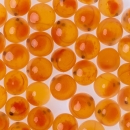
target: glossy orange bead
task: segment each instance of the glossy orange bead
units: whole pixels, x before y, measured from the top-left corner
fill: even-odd
[[[10,126],[8,130],[31,130],[31,129],[26,123],[22,122],[16,122],[14,123]]]
[[[76,61],[76,57],[74,53],[71,49],[67,48],[60,48],[56,50],[55,50],[52,55],[51,58],[52,63],[55,68],[60,71],[63,72],[70,70],[74,65]]]
[[[76,82],[82,85],[88,85],[92,83],[96,79],[97,75],[97,69],[94,63],[90,61],[84,60],[82,60],[78,62],[74,65],[72,72],[73,72],[73,76]]]
[[[129,34],[130,32],[130,9],[127,9],[127,11],[126,9],[122,15],[121,19],[121,23],[122,25],[126,32],[127,31]]]
[[[48,5],[43,3],[38,3],[31,7],[28,13],[28,22],[31,28],[32,28],[38,31],[43,31],[48,29],[54,24],[56,16],[54,11],[51,6]]]
[[[23,45],[19,44],[10,44],[7,46],[6,47],[3,52],[3,60],[4,62],[9,68],[14,69],[20,69],[26,66],[29,60],[29,53],[25,47]]]
[[[1,111],[0,112],[0,130],[8,130],[9,124],[9,120],[7,115]]]
[[[105,130],[101,123],[98,122],[94,120],[88,120],[84,122],[79,126],[78,130]]]
[[[53,0],[53,7],[55,11],[59,16],[64,17],[69,17],[73,15],[74,15],[75,11],[76,12],[78,5],[77,0]]]
[[[119,41],[118,46],[118,51],[122,59],[126,60],[124,61],[130,62],[130,35],[128,35],[124,37]]]
[[[48,33],[44,32],[35,32],[33,33],[29,36],[29,37],[26,42],[27,47],[30,53],[36,56],[44,56],[48,55],[52,52],[53,48],[53,40],[52,38]]]
[[[94,30],[98,25],[100,21],[100,13],[97,7],[91,5],[87,5],[85,6],[84,6],[78,9],[76,13],[75,12],[74,20],[77,27],[81,30],[86,32]]]
[[[98,5],[98,7],[102,14],[108,17],[114,17],[120,15],[123,10],[123,0],[99,0]]]
[[[52,73],[52,68],[53,70],[51,62],[47,59],[45,58],[39,57],[35,57],[37,58],[34,58],[31,60],[29,62],[26,69],[27,71],[28,76],[32,79],[36,81],[42,81],[46,80],[50,77]]]
[[[20,17],[14,17],[12,18],[11,18],[5,23],[3,31],[4,33],[4,35],[8,41],[16,43],[23,41],[29,36],[30,30],[28,23],[25,21],[26,20]]]
[[[119,124],[120,128],[120,130],[130,130],[130,112],[126,113],[121,117]]]
[[[77,87],[75,80],[70,76],[66,74],[59,74],[54,77],[53,78],[50,84],[50,89],[51,93],[55,98],[60,100],[64,100],[68,99],[75,94]]]
[[[130,86],[125,86],[127,87],[124,87],[119,91],[117,99],[118,99],[118,102],[121,108],[126,111],[130,111],[130,93],[129,95],[130,91]]]
[[[9,72],[5,75],[4,80],[4,86],[7,92],[14,95],[18,95],[23,93],[26,89],[28,85],[28,80],[26,75],[21,71],[14,70]]]
[[[114,96],[119,92],[120,86],[120,81],[114,74],[108,73],[104,73],[100,75],[96,78],[96,79],[94,83],[94,89],[97,95],[103,98],[110,98]]]
[[[55,119],[52,126],[53,130],[62,130],[60,129],[65,130],[77,130],[78,126],[77,119],[76,121],[75,117],[67,113],[63,113],[59,115],[55,118]]]
[[[23,120],[28,114],[29,112],[30,107],[28,101],[22,97],[20,96],[15,96],[11,98],[6,102],[5,109],[6,113],[10,119],[17,121]]]
[[[118,69],[117,74],[119,78],[121,81],[122,82],[125,84],[130,85],[130,79],[129,81],[130,77],[130,63],[125,63],[121,65]]]
[[[85,59],[89,60],[95,58],[98,54],[100,50],[100,44],[98,39],[92,34],[83,34],[81,35],[80,35],[76,41],[75,46],[75,50],[77,55],[82,58]]]
[[[95,115],[98,121],[104,125],[108,126],[112,126],[118,123],[120,119],[121,115],[121,111],[119,105],[114,101],[110,99],[103,99],[105,100],[101,100],[96,106],[95,111]]]
[[[38,106],[45,104],[49,101],[50,97],[50,92],[49,88],[45,83],[39,82],[35,82],[31,84],[30,84],[26,90],[26,97],[29,103],[33,105]]]
[[[29,11],[31,4],[31,0],[4,0],[4,3],[7,10],[10,14],[16,16],[20,16],[24,15]]]
[[[53,122],[54,118],[52,113],[50,109],[46,107],[36,107],[34,108],[29,112],[27,120],[29,125],[32,129],[39,130],[46,130],[50,128]]]
[[[120,22],[121,21],[116,20],[118,19],[112,18],[107,18],[103,20],[102,20],[98,27],[97,28],[96,32],[97,34],[98,39],[104,44],[108,46],[111,46],[117,43],[118,43],[122,36],[123,32],[122,26]]]
[[[100,69],[105,72],[112,72],[116,70],[119,66],[120,64],[120,58],[118,53],[115,49],[111,48],[106,48],[102,50],[101,50],[98,55],[97,60],[97,64]]]
[[[7,93],[5,89],[5,88],[0,85],[0,108],[1,108],[6,104],[7,98]],[[1,129],[0,128],[0,130],[1,130]]]
[[[6,73],[6,68],[5,64],[1,59],[0,61],[0,79],[1,81],[4,77]]]
[[[0,3],[0,27],[2,27],[5,23],[7,19],[7,12],[5,7]]]
[[[93,96],[92,98],[89,94],[85,93],[79,93],[77,94],[76,94],[70,99],[69,104],[69,109],[73,116],[75,116],[77,118],[81,119],[85,119],[91,116],[93,113],[95,109],[95,102],[93,98]]]
[[[97,2],[99,0],[78,0],[81,2],[85,4],[93,4]]]
[[[78,30],[76,26],[71,20],[67,19],[59,19],[53,26],[51,30],[52,37],[56,44],[63,47],[69,46],[73,44],[76,40],[78,36]]]
[[[5,39],[4,35],[0,32],[0,53],[4,50],[6,42]]]

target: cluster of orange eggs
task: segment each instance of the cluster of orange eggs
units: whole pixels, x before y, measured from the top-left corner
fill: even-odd
[[[0,80],[3,80],[3,84],[0,88],[0,108],[5,108],[5,112],[0,110],[0,130],[47,130],[51,128],[54,130],[105,130],[105,126],[115,126],[119,121],[120,130],[130,130],[130,104],[130,35],[123,36],[123,30],[130,34],[130,9],[123,11],[123,0],[37,0],[36,4],[33,5],[31,0],[4,0],[4,4],[0,4],[0,26],[3,30],[0,34],[0,51],[1,55],[0,66]],[[53,112],[53,108],[45,106],[50,100],[51,95],[56,99],[62,101],[69,100],[68,106],[70,113],[65,112],[55,117]],[[92,86],[96,94],[103,99],[96,104],[95,100],[95,96],[83,91],[78,93],[77,89],[79,87],[90,87]],[[86,119],[83,123],[79,125],[77,119]],[[94,113],[97,120],[88,120]],[[52,80],[48,85],[44,82],[50,78]],[[121,21],[116,18],[118,16],[123,12],[121,20]],[[117,96],[117,102],[112,99],[115,96]],[[123,115],[121,109],[128,112]],[[25,68],[27,73],[25,73],[21,70]],[[22,121],[27,117],[27,123]],[[9,13],[13,17],[8,19]],[[94,30],[96,30],[96,35],[92,34]],[[71,71],[72,75],[68,75],[68,71]],[[125,60],[121,65],[121,59]],[[102,20],[103,14],[106,18]],[[100,48],[103,44],[105,48]],[[56,75],[52,78],[51,78],[52,74]],[[99,70],[103,73],[98,74]],[[9,93],[12,97],[8,98]],[[14,121],[11,125],[10,120]],[[24,18],[25,15],[27,15],[27,19]],[[127,86],[121,86],[122,83]],[[54,71],[60,72],[55,74]],[[81,7],[77,6],[81,3]],[[98,7],[94,5],[98,3]],[[50,29],[50,33],[46,32]],[[78,33],[82,30],[82,34]],[[113,47],[117,44],[117,48]],[[93,63],[93,59],[97,60]],[[116,70],[117,74],[113,74]],[[31,80],[33,81],[32,83],[28,82]],[[21,96],[25,93],[25,97]],[[26,43],[25,46],[22,42]],[[30,107],[32,104],[33,108]]]

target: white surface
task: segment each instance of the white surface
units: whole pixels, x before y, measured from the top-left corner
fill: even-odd
[[[51,109],[55,117],[60,114],[63,113],[70,113],[69,110],[68,106],[69,100],[64,101],[60,101],[55,99],[51,96],[51,98],[49,102],[44,106],[46,106]],[[82,86],[78,84],[77,85],[77,89],[76,93],[83,92],[90,94],[95,100],[96,105],[102,98],[98,97],[94,91],[93,86],[93,84],[86,86]],[[49,87],[50,83],[51,80],[55,75],[60,74],[62,73],[53,68],[53,73],[49,79],[43,82],[46,83]],[[105,130],[120,130],[120,129],[117,123],[115,126],[108,127],[104,126]],[[123,0],[124,4],[124,8],[123,12],[128,8],[130,8],[130,0]],[[77,119],[79,125],[83,122],[90,119],[95,119],[94,113],[92,116],[87,119],[81,120]],[[36,0],[32,0],[32,6],[37,3],[40,3]],[[72,77],[72,72],[71,70],[67,72],[64,73],[71,75]],[[108,47],[102,44],[101,45],[101,49],[106,48]],[[79,2],[78,6],[80,7],[85,5]],[[74,44],[70,46],[68,47],[74,50]],[[117,49],[117,44],[115,45],[110,47],[113,48]],[[29,78],[28,77],[29,83],[35,82]],[[79,30],[79,35],[83,34],[85,32],[83,32]],[[24,41],[20,43],[26,46],[26,42]],[[129,34],[124,31],[123,36],[126,35],[128,35]],[[98,75],[99,75],[104,72],[101,71],[98,71]],[[3,107],[0,111],[1,111],[5,112],[5,108]],[[122,14],[121,14],[117,17],[120,21],[121,18],[120,18]],[[4,4],[4,0],[0,0],[0,3]],[[8,12],[8,19],[12,17]],[[48,58],[49,60],[50,58],[52,53],[46,57]],[[96,63],[96,58],[90,61],[94,61],[92,62]],[[3,28],[4,27],[0,28],[0,30],[3,34]],[[25,72],[26,67],[21,70],[26,73],[26,70]],[[3,87],[3,80],[1,80],[0,83]],[[50,4],[48,5],[52,6],[52,2],[50,2],[46,4]],[[55,44],[55,49],[58,48],[60,47]],[[13,96],[9,94],[8,95],[8,99]],[[114,99],[116,101],[117,99],[116,95],[115,97],[111,98]],[[95,34],[95,30],[89,33]],[[10,44],[10,42],[6,41],[6,45]],[[77,61],[81,60],[77,55]],[[121,58],[121,64],[125,62]],[[125,86],[127,85],[121,84],[121,88]],[[45,32],[48,32],[50,35],[50,30],[52,29],[50,29]],[[21,96],[25,97],[25,93],[24,92]],[[62,19],[58,16],[57,15],[57,20],[60,19]],[[102,14],[102,19],[106,18],[103,15]],[[122,110],[122,115],[126,112]],[[23,16],[26,20],[27,15]],[[34,32],[33,28],[32,30],[31,28],[31,33]],[[14,121],[10,120],[11,125]],[[11,70],[8,67],[7,72]],[[35,106],[30,105],[32,109]],[[73,20],[73,16],[69,19]],[[30,54],[32,59],[34,56]],[[26,118],[22,121],[26,122]],[[97,3],[93,5],[97,6]],[[116,71],[112,73],[116,74]],[[52,130],[52,128],[51,128],[48,130]],[[1,54],[0,56],[1,58]]]

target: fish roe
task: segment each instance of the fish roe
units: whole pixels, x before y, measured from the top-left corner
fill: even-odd
[[[74,15],[75,11],[76,12],[78,6],[77,3],[78,5],[77,0],[53,0],[53,7],[55,11],[59,16],[64,17],[66,18],[71,16]]]
[[[28,81],[27,77],[22,71],[14,70],[12,71],[10,71],[5,75],[4,80],[4,86],[7,92],[14,95],[18,95],[23,93],[26,89],[28,85]]]
[[[101,50],[98,55],[97,60],[97,64],[100,69],[105,72],[112,72],[116,70],[117,70],[118,66],[119,68],[120,62],[120,58],[118,53],[115,49],[111,48],[106,48],[102,50]]]
[[[84,122],[79,126],[78,130],[105,130],[102,124],[101,123],[94,120],[88,120]]]
[[[70,99],[69,104],[69,109],[72,115],[76,117],[77,118],[81,119],[85,119],[91,116],[93,113],[95,109],[95,102],[93,98],[93,97],[86,93],[78,93],[76,94]]]
[[[4,50],[6,42],[4,35],[0,32],[0,53]]]
[[[49,101],[50,97],[50,92],[49,88],[45,83],[39,82],[35,82],[31,84],[30,84],[26,90],[26,97],[29,103],[33,105],[38,106],[45,104]]]
[[[7,98],[7,93],[4,87],[0,85],[0,108],[1,108],[6,104]],[[0,130],[1,130],[1,129],[0,128]]]
[[[125,84],[130,85],[130,63],[125,63],[121,65],[118,69],[117,74],[119,78],[121,81],[122,82]]]
[[[92,34],[83,34],[79,36],[76,41],[75,46],[75,51],[77,55],[83,59],[85,59],[89,60],[95,58],[98,54],[100,50],[100,44],[98,38],[96,37]]]
[[[29,60],[29,53],[25,47],[23,45],[19,44],[10,44],[6,46],[3,52],[3,60],[4,62],[9,68],[14,69],[20,69],[26,66]]]
[[[56,99],[63,100],[69,99],[71,97],[75,94],[77,87],[75,80],[70,76],[66,74],[59,74],[54,77],[53,78],[50,84],[50,89],[51,93]]]
[[[96,106],[95,111],[95,115],[98,121],[104,125],[107,126],[112,126],[118,123],[120,119],[121,115],[121,111],[119,106],[114,100],[108,99],[103,99],[105,100],[101,100]]]
[[[103,20],[102,20],[98,27],[97,28],[96,32],[97,34],[98,39],[104,44],[108,46],[110,46],[114,45],[119,42],[119,41],[121,38],[123,33],[123,29],[121,24],[119,20],[115,18],[107,18]]]
[[[9,130],[31,130],[31,129],[26,123],[22,122],[16,122],[12,124],[8,129]]]
[[[30,107],[28,101],[24,98],[20,96],[15,96],[11,98],[6,102],[5,109],[6,113],[10,119],[15,120],[13,121],[18,121],[22,120],[28,115]]]
[[[37,0],[37,1],[45,3],[52,1],[50,0]]]
[[[28,23],[32,29],[33,28],[35,30],[39,31],[43,31],[48,29],[51,28],[55,21],[56,16],[55,13],[55,12],[52,8],[52,7],[46,4],[42,3],[38,3],[31,7],[28,13]]]
[[[4,25],[4,30],[3,28],[4,35],[7,40],[11,42],[17,43],[23,41],[28,37],[30,32],[30,28],[26,20],[20,17],[12,17],[14,18],[10,18]]]
[[[4,112],[0,111],[0,130],[8,130],[9,124],[9,118],[8,117]]]
[[[53,70],[51,62],[47,59],[45,58],[40,57],[36,57],[36,58],[31,59],[28,64],[26,69],[28,76],[32,79],[36,81],[42,81],[46,80],[50,77],[52,73],[52,68]]]
[[[98,7],[102,14],[108,17],[114,17],[120,15],[123,10],[123,0],[99,0],[98,5]]]
[[[54,118],[52,113],[50,109],[46,107],[42,106],[43,107],[36,107],[34,108],[29,112],[27,120],[29,125],[32,129],[39,130],[46,130],[50,128],[53,122]]]
[[[55,118],[55,119],[52,126],[53,128],[53,130],[77,130],[78,128],[78,123],[74,116],[71,115],[67,113],[63,113],[59,115]]]
[[[27,47],[30,53],[36,56],[44,56],[48,55],[52,52],[53,48],[53,40],[52,38],[48,33],[44,32],[35,32],[33,33],[29,36],[29,37],[26,42]]]
[[[130,62],[130,35],[127,35],[121,39],[118,44],[118,52],[121,58],[126,61],[129,62]]]
[[[51,30],[52,37],[56,44],[63,47],[69,46],[73,44],[76,40],[78,36],[78,30],[76,26],[71,20],[67,19],[59,19],[53,26]]]
[[[75,54],[71,49],[67,48],[58,48],[60,49],[56,49],[53,53],[51,57],[51,61],[54,67],[58,70],[62,72],[64,72],[70,70],[74,65],[76,61],[76,58]]]
[[[100,13],[99,9],[95,6],[91,5],[87,5],[85,6],[84,6],[78,9],[75,14],[74,19],[76,26],[81,30],[86,32],[94,30],[98,25],[100,21]]]
[[[97,69],[94,63],[90,61],[84,60],[80,60],[82,61],[77,62],[74,66],[72,70],[73,74],[73,76],[76,82],[82,85],[88,85],[92,83],[96,79],[97,75]]]
[[[0,59],[0,79],[1,81],[4,77],[6,73],[6,66],[4,62]]]
[[[20,16],[24,15],[29,11],[31,4],[31,0],[4,0],[4,3],[7,10],[10,14],[16,16]]]
[[[93,4],[99,1],[97,0],[78,0],[81,2],[85,4]]]
[[[120,85],[120,81],[114,74],[108,73],[104,73],[100,75],[99,75],[95,81],[94,84],[94,89],[97,95],[103,98],[110,98],[116,95],[117,95],[118,91],[119,93]]]

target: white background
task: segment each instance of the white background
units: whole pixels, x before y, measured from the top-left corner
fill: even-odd
[[[64,101],[60,101],[55,99],[51,96],[51,97],[50,101],[46,104],[44,105],[51,109],[52,113],[53,111],[54,117],[62,113],[70,113],[69,110],[68,106],[69,100]],[[98,97],[94,91],[93,86],[93,84],[86,86],[82,86],[78,84],[77,85],[77,89],[76,93],[83,92],[90,94],[95,100],[96,105],[102,98]],[[56,75],[58,74],[62,74],[62,72],[57,71],[54,67],[53,69],[53,73],[49,79],[43,82],[46,83],[49,87],[51,79]],[[111,127],[104,126],[105,130],[120,130],[119,126],[117,123],[115,126],[111,126]],[[123,0],[124,4],[124,6],[123,13],[126,9],[130,8],[130,0]],[[94,113],[92,116],[87,119],[77,119],[79,125],[83,122],[90,119],[95,119]],[[36,0],[32,0],[32,6],[37,3],[40,3]],[[72,77],[72,70],[68,71],[64,73],[71,75]],[[101,49],[106,48],[109,46],[106,46],[101,43]],[[78,8],[79,8],[85,4],[81,4],[83,3],[78,2]],[[117,45],[119,44],[112,46],[109,47],[114,48],[117,50]],[[122,13],[117,17],[119,21],[120,19],[121,21],[121,17]],[[70,46],[68,47],[74,50],[74,44]],[[26,67],[22,69],[20,70],[26,73]],[[22,44],[26,46],[26,41],[24,41],[19,44]],[[29,78],[28,77],[29,83],[35,82]],[[124,36],[129,34],[124,31],[123,33],[123,37]],[[54,50],[55,49],[60,47],[55,44],[54,46]],[[91,32],[89,33],[96,35],[95,30]],[[117,97],[116,96],[112,98],[113,100],[117,101]],[[5,111],[5,107],[3,107],[0,111],[6,112]],[[79,35],[83,34],[85,32],[83,32],[79,30]],[[103,72],[98,69],[98,74],[99,75]],[[0,32],[4,33],[3,32],[3,27],[1,27],[0,30]],[[90,61],[93,61],[96,65],[96,58]],[[0,0],[0,3],[3,4],[4,4],[4,0]],[[57,21],[59,19],[61,19],[61,17],[57,16],[56,17]],[[52,52],[51,54],[46,57],[46,58],[50,59]],[[8,12],[8,19],[12,17]],[[10,42],[6,40],[6,45],[10,44]],[[121,59],[121,64],[125,63],[126,62]],[[0,83],[3,87],[3,80],[1,80]],[[127,113],[125,111],[121,110],[122,114]],[[52,2],[50,2],[46,4],[50,4],[48,5],[52,6]],[[101,18],[101,20],[105,18],[106,17],[102,15]],[[9,94],[8,95],[8,99],[13,96]],[[21,16],[26,19],[27,17],[27,15]],[[34,57],[34,56],[30,54],[30,59]],[[81,60],[77,55],[77,61]],[[127,85],[121,84],[121,88],[125,86]],[[31,28],[31,33],[36,31],[32,29]],[[25,93],[24,92],[21,96],[25,97]],[[10,124],[11,124],[15,121],[10,120]],[[12,69],[7,68],[7,72],[11,70]],[[73,16],[68,19],[71,19],[73,22]],[[48,32],[50,35],[50,29],[45,32]],[[116,70],[115,72],[112,72],[116,75],[117,74]],[[30,105],[32,110],[32,108],[35,106]],[[26,122],[26,118],[22,121]],[[93,5],[97,6],[97,3]],[[1,56],[3,54],[0,54],[0,58]],[[48,129],[51,130],[52,128]]]

